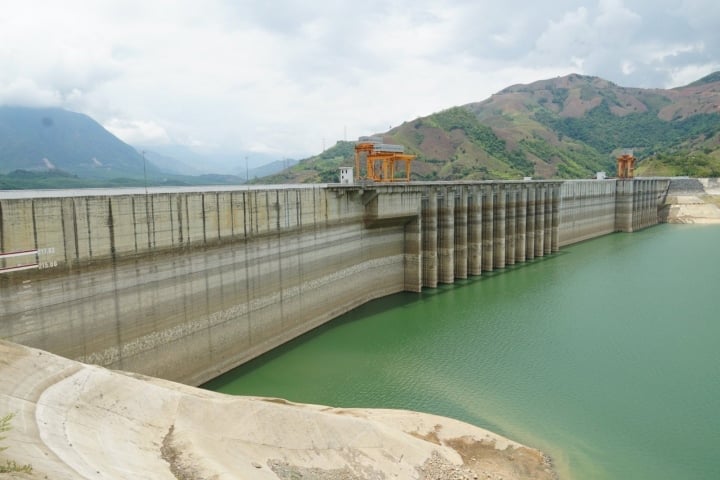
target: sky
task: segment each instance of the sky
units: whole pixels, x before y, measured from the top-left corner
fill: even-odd
[[[131,145],[184,145],[203,152],[240,152],[274,157],[299,159],[319,153],[339,140],[353,140],[450,107],[481,101],[506,87],[574,73],[598,76],[626,87],[667,88],[684,85],[720,69],[720,3],[716,0],[557,0],[542,2],[535,0],[362,1],[328,0],[0,0],[0,105],[55,106],[89,115]]]

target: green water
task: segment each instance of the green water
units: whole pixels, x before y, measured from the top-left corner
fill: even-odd
[[[205,387],[229,393],[282,397],[295,401],[338,406],[389,407],[419,410],[457,418],[489,429],[550,453],[563,479],[720,479],[720,248],[720,226],[662,226],[631,234],[615,234],[566,248],[558,254],[457,284],[415,294],[400,294],[374,301],[212,382]]]

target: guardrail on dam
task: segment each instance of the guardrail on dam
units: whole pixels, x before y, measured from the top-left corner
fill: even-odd
[[[151,189],[149,193],[103,192],[49,193],[30,198],[0,192],[0,337],[83,361],[193,384],[202,383],[371,299],[405,290],[416,291],[549,254],[565,245],[617,231],[631,231],[658,223],[658,205],[668,185],[668,179],[625,180],[431,183],[355,185],[287,186],[197,191]]]

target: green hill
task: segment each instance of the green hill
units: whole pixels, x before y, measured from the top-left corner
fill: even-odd
[[[600,78],[574,74],[524,85],[511,86],[481,102],[455,107],[407,122],[382,134],[385,142],[405,145],[406,152],[418,155],[412,166],[414,180],[428,180],[537,178],[588,178],[599,170],[614,174],[616,157],[622,149],[631,148],[639,161],[637,171],[638,175],[669,175],[720,176],[720,71],[684,87],[665,90],[621,87]],[[339,142],[336,146],[281,173],[261,180],[265,182],[303,182],[336,181],[338,166],[352,165],[353,151],[351,142]]]

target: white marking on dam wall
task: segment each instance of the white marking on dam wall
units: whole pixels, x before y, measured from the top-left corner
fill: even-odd
[[[0,194],[0,337],[75,359],[197,385],[375,298],[401,291],[417,291],[554,253],[562,246],[617,231],[632,231],[657,223],[657,205],[668,180],[640,180],[426,183],[382,185],[342,185],[195,191],[105,192],[47,195],[36,198]],[[21,269],[31,257],[36,268]]]

